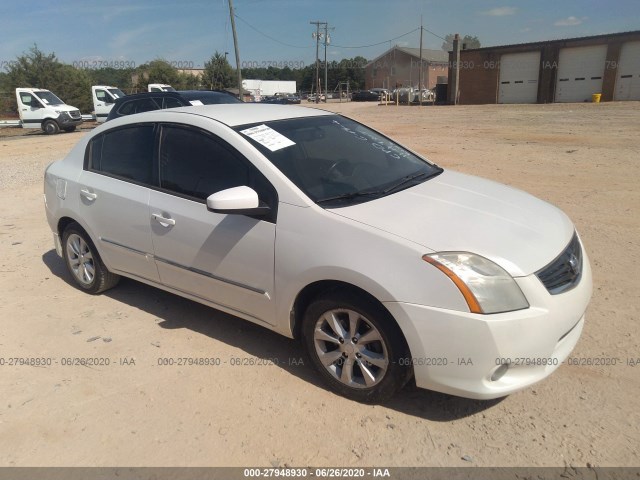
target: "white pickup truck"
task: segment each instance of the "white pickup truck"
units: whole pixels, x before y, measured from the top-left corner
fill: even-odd
[[[19,115],[22,128],[40,128],[47,134],[55,134],[62,130],[69,132],[73,131],[83,122],[81,114],[78,108],[66,104],[54,94],[48,90],[39,88],[16,88],[16,95]]]
[[[105,122],[108,115],[112,108],[117,98],[125,97],[125,93],[116,87],[99,85],[97,86],[92,86],[92,94],[95,118],[97,122]]]

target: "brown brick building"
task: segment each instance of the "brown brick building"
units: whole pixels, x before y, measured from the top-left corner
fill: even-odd
[[[420,55],[420,49],[395,46],[367,64],[365,68],[365,88],[386,88],[393,89],[397,87],[418,87],[420,68],[422,68],[422,78],[423,88],[433,89],[437,82],[437,76],[446,77],[448,73],[449,53],[439,50],[423,49],[421,62]]]
[[[450,62],[449,78],[454,78],[456,65],[459,73],[458,90],[458,104],[523,103],[577,102],[591,101],[592,95],[600,93],[602,101],[623,100],[640,100],[640,31],[595,36],[475,49],[461,50],[459,61],[455,62],[455,51],[449,52]],[[449,88],[449,101],[454,104],[455,92]]]

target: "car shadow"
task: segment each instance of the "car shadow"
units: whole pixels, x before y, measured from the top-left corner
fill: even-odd
[[[264,363],[272,364],[319,388],[327,388],[318,376],[308,360],[300,343],[245,320],[134,280],[122,278],[118,286],[102,294],[115,300],[144,311],[160,320],[157,325],[165,329],[187,329],[209,337],[246,352],[248,359],[255,358]],[[434,421],[445,422],[459,419],[477,414],[499,403],[502,399],[483,401],[466,399],[417,388],[412,381],[384,406],[402,413]],[[75,284],[64,263],[53,249],[43,254],[42,260],[51,273],[75,288]]]

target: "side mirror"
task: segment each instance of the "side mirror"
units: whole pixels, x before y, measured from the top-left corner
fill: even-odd
[[[260,215],[266,215],[270,212],[270,208],[264,204],[260,205],[258,194],[251,188],[247,186],[239,186],[220,191],[210,195],[207,199],[207,209],[216,213],[228,214],[249,215],[253,216]]]

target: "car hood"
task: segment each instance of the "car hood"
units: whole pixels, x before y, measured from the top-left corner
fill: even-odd
[[[70,112],[79,110],[78,108],[65,104],[58,104],[56,105],[47,105],[52,108],[53,108],[58,111]]]
[[[438,176],[423,183],[397,193],[371,201],[347,207],[331,209],[333,213],[401,237],[421,245],[434,252],[451,251],[467,251],[486,257],[501,266],[515,277],[529,275],[545,266],[558,256],[571,239],[574,232],[573,224],[567,216],[557,208],[522,191],[488,180],[445,170]]]

